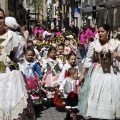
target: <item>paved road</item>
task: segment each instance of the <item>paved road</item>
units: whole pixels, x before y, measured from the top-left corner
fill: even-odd
[[[60,111],[55,108],[57,107],[51,107],[45,110],[41,113],[39,118],[36,119],[39,120],[64,120],[64,119],[66,115],[67,114],[63,111]],[[83,120],[78,113],[77,120]],[[71,115],[71,120],[72,120],[72,116]]]
[[[65,112],[61,112],[56,109],[56,107],[51,107],[47,109],[43,111],[44,112],[40,115],[42,116],[37,119],[38,120],[63,120],[65,117]]]

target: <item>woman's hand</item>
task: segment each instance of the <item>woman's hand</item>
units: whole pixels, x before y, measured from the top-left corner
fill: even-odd
[[[112,58],[117,58],[118,56],[117,52],[113,52],[112,54]]]
[[[57,87],[60,85],[57,83],[56,83],[52,86]]]
[[[120,61],[120,56],[117,52],[113,52],[112,54],[112,58],[115,58],[119,63]]]
[[[81,74],[79,81],[80,86],[82,84],[83,84],[85,76],[85,74]]]

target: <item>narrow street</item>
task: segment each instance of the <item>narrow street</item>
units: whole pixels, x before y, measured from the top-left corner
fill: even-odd
[[[64,120],[64,119],[66,115],[65,111],[63,110],[57,110],[56,107],[51,107],[43,111],[42,112],[40,115],[40,117],[36,120]],[[81,71],[82,67],[82,63],[80,63],[81,61],[81,59],[79,51],[77,51],[77,62],[79,66],[79,70]],[[78,115],[78,120],[82,120],[80,118],[79,112]]]
[[[120,120],[120,43],[120,0],[0,0],[0,114],[0,120]]]
[[[65,117],[65,112],[61,112],[56,109],[56,107],[51,107],[47,109],[43,111],[44,112],[40,114],[41,116],[36,120],[63,120]]]
[[[57,110],[56,107],[51,107],[45,110],[41,113],[39,118],[36,119],[38,120],[64,120],[64,119],[66,115],[65,111],[63,110]],[[77,120],[82,120],[80,117],[80,116],[78,113]],[[72,118],[72,115],[71,116]],[[72,120],[72,119],[71,118],[71,120]]]

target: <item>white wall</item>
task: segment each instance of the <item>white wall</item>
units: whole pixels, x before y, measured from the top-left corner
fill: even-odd
[[[0,8],[2,8],[5,12],[5,5],[6,1],[4,0],[0,0]]]
[[[0,0],[0,8],[2,8],[7,16],[8,14],[8,0]]]

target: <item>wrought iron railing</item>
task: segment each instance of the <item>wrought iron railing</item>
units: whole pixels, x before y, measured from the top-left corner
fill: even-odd
[[[82,3],[82,7],[85,8],[90,6],[89,1],[90,0],[86,0]]]
[[[95,3],[95,4],[99,4],[106,1],[107,0],[96,0]]]

